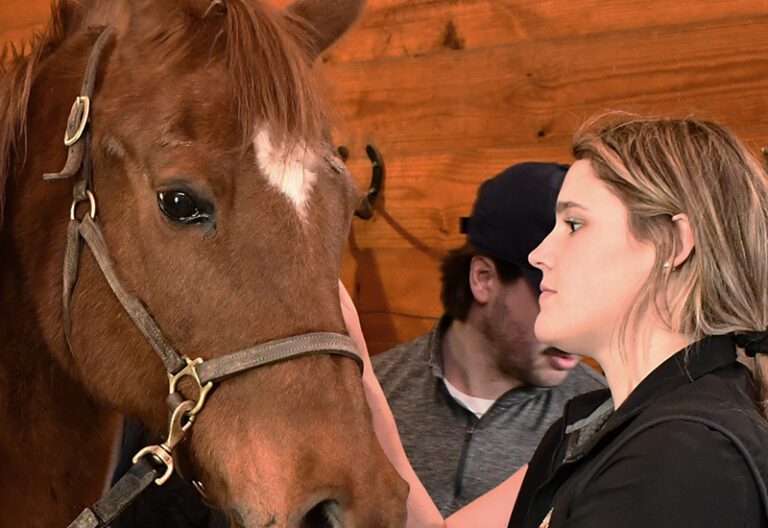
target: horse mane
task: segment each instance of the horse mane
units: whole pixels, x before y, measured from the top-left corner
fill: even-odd
[[[35,67],[63,41],[67,28],[66,21],[70,20],[75,6],[68,1],[63,1],[57,6],[52,8],[52,19],[44,31],[33,34],[29,41],[22,42],[19,49],[9,44],[5,44],[0,55],[0,232],[3,225],[5,198],[8,181],[17,161],[23,163],[26,155],[26,125],[28,104]]]
[[[325,109],[314,82],[310,58],[315,51],[311,43],[312,29],[296,16],[263,3],[244,0],[224,0],[226,11],[225,22],[217,31],[209,54],[214,55],[223,48],[223,58],[234,89],[239,122],[242,128],[242,146],[250,145],[258,128],[268,126],[273,144],[282,144],[289,149],[300,143],[311,145],[323,140],[327,133]],[[3,224],[6,191],[11,174],[26,158],[26,123],[29,98],[36,67],[56,50],[70,33],[71,27],[79,24],[83,7],[80,0],[56,0],[52,7],[51,21],[43,31],[36,33],[18,49],[7,44],[0,55],[0,231]],[[167,24],[154,41],[162,44],[163,53],[171,60],[188,58],[202,21],[192,22],[189,17],[180,17],[178,24]],[[210,8],[203,18],[215,16]],[[164,1],[166,8],[180,9]]]

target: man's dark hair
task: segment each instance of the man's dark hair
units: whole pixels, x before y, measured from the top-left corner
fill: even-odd
[[[441,265],[441,299],[445,313],[451,318],[462,321],[466,320],[470,306],[474,299],[469,282],[469,274],[472,258],[478,255],[485,256],[492,260],[501,281],[507,284],[522,276],[522,272],[518,266],[480,252],[469,243],[463,246],[452,250],[443,258]]]

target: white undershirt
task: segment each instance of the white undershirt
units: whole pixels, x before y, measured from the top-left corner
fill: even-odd
[[[493,404],[496,400],[476,397],[463,393],[451,384],[444,378],[443,380],[450,395],[461,405],[477,416],[477,418],[481,418],[485,413]]]

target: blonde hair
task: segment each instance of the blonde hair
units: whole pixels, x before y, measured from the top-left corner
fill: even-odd
[[[589,159],[598,177],[623,201],[629,212],[629,227],[636,239],[652,243],[657,249],[655,266],[620,330],[623,336],[632,317],[653,308],[671,327],[696,339],[735,332],[766,331],[768,327],[768,178],[764,168],[743,144],[729,130],[717,123],[693,119],[646,118],[620,113],[612,113],[593,118],[576,132],[572,148],[575,159]],[[689,218],[695,242],[693,255],[673,271],[663,265],[674,258],[677,234],[671,217],[684,212]],[[763,389],[760,399],[764,412],[768,411],[766,379],[766,354],[758,354],[755,371]],[[680,319],[671,322],[671,306]],[[659,306],[659,299],[664,299],[664,306]]]

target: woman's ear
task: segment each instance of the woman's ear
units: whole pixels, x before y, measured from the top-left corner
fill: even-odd
[[[675,252],[671,264],[673,269],[677,268],[686,262],[692,254],[695,247],[695,241],[688,215],[684,213],[680,213],[672,216],[672,221],[676,235]]]
[[[495,285],[498,281],[496,266],[490,258],[482,255],[476,255],[471,259],[469,274],[469,283],[474,299],[481,304],[486,304],[491,300],[495,289]]]

